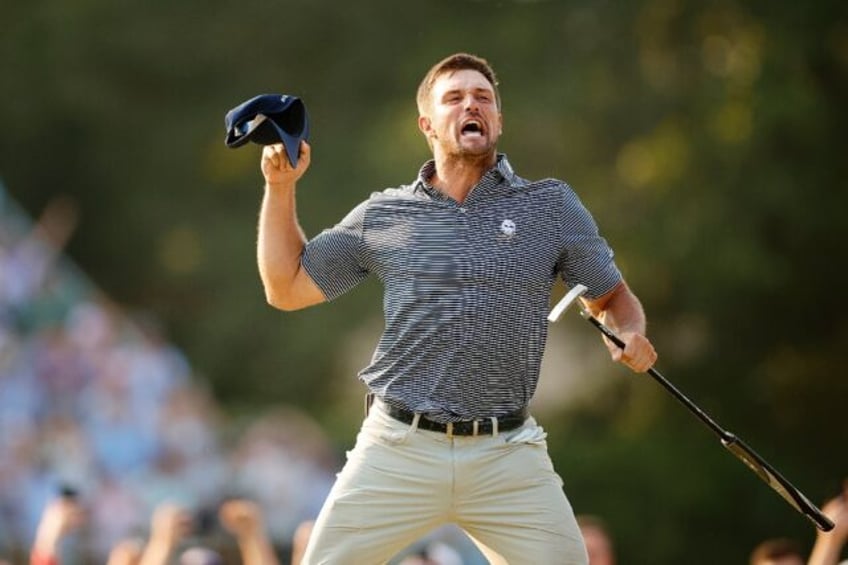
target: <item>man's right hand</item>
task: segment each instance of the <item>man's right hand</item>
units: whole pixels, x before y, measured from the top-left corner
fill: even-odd
[[[283,144],[277,144],[265,146],[262,153],[261,168],[267,187],[278,186],[292,188],[310,166],[311,148],[307,142],[301,141],[299,158],[297,167],[292,166]]]

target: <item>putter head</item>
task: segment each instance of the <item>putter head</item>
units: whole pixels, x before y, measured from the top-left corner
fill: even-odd
[[[557,322],[564,312],[581,296],[588,290],[586,286],[581,284],[575,284],[555,306],[548,315],[548,320],[551,322]]]

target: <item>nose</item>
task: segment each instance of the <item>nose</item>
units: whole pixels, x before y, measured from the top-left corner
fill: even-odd
[[[474,93],[470,93],[465,96],[464,101],[464,109],[467,111],[474,111],[478,110],[478,104],[477,100],[473,94]]]

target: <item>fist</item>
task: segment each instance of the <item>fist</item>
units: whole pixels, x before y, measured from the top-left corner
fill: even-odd
[[[191,528],[191,516],[185,509],[175,504],[169,503],[161,503],[154,511],[151,523],[151,537],[156,540],[171,546],[176,544],[190,532]]]
[[[300,152],[297,167],[293,167],[282,144],[267,145],[262,150],[261,169],[267,185],[283,185],[292,186],[305,172],[310,165],[311,148],[307,142],[301,141]]]
[[[623,350],[604,336],[604,340],[614,361],[619,362],[625,365],[635,372],[645,372],[652,367],[657,358],[657,354],[651,342],[642,334],[631,332],[621,333],[620,338],[627,344]]]
[[[261,511],[258,505],[252,501],[241,499],[235,499],[223,503],[219,511],[219,517],[221,522],[227,530],[239,537],[252,535],[259,531],[262,526],[262,518]]]

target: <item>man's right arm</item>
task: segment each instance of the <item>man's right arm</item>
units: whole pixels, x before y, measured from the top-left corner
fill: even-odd
[[[309,166],[311,150],[306,142],[301,143],[298,167],[292,167],[281,144],[263,147],[261,167],[265,182],[264,195],[260,211],[258,227],[257,256],[259,270],[268,303],[281,310],[296,310],[326,301],[325,296],[301,265],[301,257],[307,240],[297,220],[295,191],[297,182]]]

